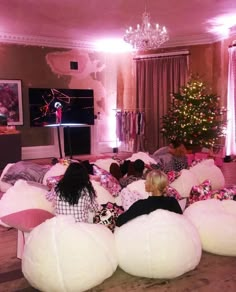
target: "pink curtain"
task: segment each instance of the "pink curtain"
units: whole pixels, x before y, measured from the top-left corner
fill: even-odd
[[[179,91],[181,86],[186,85],[188,74],[188,55],[176,55],[174,56],[168,56],[152,58],[144,58],[136,59],[136,102],[137,108],[144,111],[146,119],[145,121],[146,125],[145,130],[145,147],[147,152],[152,153],[159,148],[167,144],[161,133],[162,125],[162,116],[166,114],[171,100],[171,93]],[[140,149],[136,149],[137,152]]]
[[[227,102],[227,121],[226,142],[226,155],[236,154],[236,128],[235,124],[236,120],[235,118],[236,112],[236,63],[236,46],[231,46],[233,47],[229,47],[229,54],[228,81]]]

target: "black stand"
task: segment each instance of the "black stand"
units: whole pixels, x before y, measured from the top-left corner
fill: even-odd
[[[70,127],[66,127],[68,128],[67,134],[68,144],[69,149],[70,159],[72,159],[73,158],[72,153],[71,138],[70,131]]]
[[[232,161],[232,159],[230,155],[226,155],[224,159],[224,162],[228,162],[227,163]]]
[[[60,126],[57,126],[57,130],[58,142],[59,147],[60,159],[62,159],[62,151],[61,146],[60,131]]]

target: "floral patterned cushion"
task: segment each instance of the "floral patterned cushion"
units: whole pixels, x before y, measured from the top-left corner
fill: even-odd
[[[189,199],[188,197],[187,206],[188,206],[193,203],[202,200],[210,199],[227,200],[236,200],[236,186],[233,186],[228,188],[224,188],[216,190],[212,190],[211,184],[209,180],[206,180],[201,184],[197,186],[193,186],[192,190],[191,191]]]
[[[169,171],[167,174],[169,183],[171,183],[181,175],[181,172],[173,171]]]
[[[55,186],[60,180],[63,176],[64,175],[58,175],[60,176],[56,176],[48,177],[46,180],[46,184],[48,188],[49,192],[52,188],[56,187]]]
[[[218,190],[212,191],[211,194],[211,198],[222,200],[236,200],[236,186],[233,186],[229,188],[225,188]]]
[[[189,198],[188,198],[187,202],[187,206],[194,203],[195,202],[202,200],[210,199],[211,197],[211,189],[212,191],[211,183],[209,180],[205,180],[204,182],[198,185],[192,187]]]
[[[166,195],[172,197],[174,197],[178,200],[184,199],[182,197],[176,189],[170,186],[167,187]]]
[[[94,175],[100,177],[100,182],[101,186],[102,186],[111,193],[114,197],[118,196],[121,189],[121,187],[118,180],[114,177],[107,171],[101,168],[96,165],[93,166],[93,171]]]

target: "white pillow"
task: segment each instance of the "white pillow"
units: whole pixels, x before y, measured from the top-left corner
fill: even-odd
[[[2,179],[7,172],[10,167],[16,163],[10,163],[8,164],[7,164],[3,170],[1,175],[0,178],[0,191],[5,192],[9,189],[12,185],[8,183],[2,181]]]

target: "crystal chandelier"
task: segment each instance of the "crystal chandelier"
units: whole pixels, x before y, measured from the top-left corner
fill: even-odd
[[[157,49],[162,44],[168,40],[169,38],[168,34],[165,27],[161,27],[157,24],[153,26],[151,25],[150,20],[150,14],[145,11],[143,14],[142,19],[142,24],[140,25],[138,24],[136,30],[131,27],[128,27],[130,28],[126,30],[125,36],[124,34],[124,40],[129,43],[130,43],[135,50],[144,50],[142,51]]]

